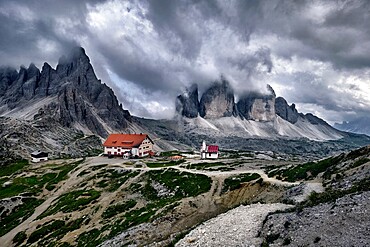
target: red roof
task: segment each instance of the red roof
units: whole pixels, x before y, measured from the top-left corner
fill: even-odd
[[[220,148],[216,145],[211,145],[207,146],[207,152],[210,153],[218,153],[218,148]]]
[[[110,134],[105,142],[104,142],[103,146],[110,147],[115,147],[130,148],[139,147],[142,142],[147,138],[153,143],[151,139],[149,138],[147,134]]]

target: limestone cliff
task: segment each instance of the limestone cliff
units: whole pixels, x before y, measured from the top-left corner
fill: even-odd
[[[217,118],[235,116],[237,115],[237,112],[234,100],[234,94],[232,89],[229,83],[225,78],[221,78],[221,82],[215,82],[202,96],[200,101],[200,105],[199,112],[201,117],[206,118]]]
[[[176,111],[181,115],[190,118],[194,118],[198,116],[199,108],[198,89],[198,85],[194,84],[189,88],[187,88],[185,92],[177,97],[176,102]]]
[[[251,92],[241,97],[237,104],[237,107],[241,117],[245,119],[259,121],[273,121],[275,118],[275,93],[272,88],[268,84],[268,88],[269,94],[264,94],[257,92]]]

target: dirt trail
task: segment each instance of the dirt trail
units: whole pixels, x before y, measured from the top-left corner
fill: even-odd
[[[61,242],[72,242],[75,238],[78,235],[83,232],[88,231],[90,226],[96,224],[101,218],[101,216],[106,209],[110,206],[113,200],[117,198],[117,194],[122,192],[126,187],[130,186],[132,182],[140,176],[143,174],[139,173],[138,175],[129,179],[124,183],[115,191],[111,193],[105,193],[105,195],[102,194],[101,198],[102,198],[99,202],[99,209],[96,214],[95,212],[93,219],[92,217],[88,226],[84,226],[81,228],[71,232],[68,232],[61,240]]]
[[[211,177],[224,177],[224,178],[236,175],[251,173],[255,173],[259,174],[264,181],[273,184],[284,186],[288,186],[297,185],[300,183],[298,182],[288,182],[279,180],[275,178],[268,177],[268,175],[261,169],[248,169],[244,170],[222,171],[208,171],[204,170],[188,169],[183,167],[177,166],[164,167],[154,168],[137,168],[130,166],[129,166],[122,164],[115,164],[115,165],[126,169],[133,170],[142,170],[146,171],[153,170],[161,170],[169,168],[172,168],[183,172],[187,172],[195,174],[200,174],[205,175]]]
[[[36,208],[33,214],[23,222],[1,237],[0,238],[0,242],[4,246],[12,246],[12,241],[15,235],[19,232],[34,228],[38,225],[38,222],[34,220],[52,205],[55,199],[56,199],[60,196],[68,191],[73,187],[77,186],[81,183],[84,178],[82,177],[78,177],[78,174],[84,170],[96,165],[107,163],[105,158],[103,163],[102,160],[97,160],[93,158],[88,158],[87,160],[78,166],[73,170],[71,172],[66,180],[62,181],[60,186],[57,185],[58,189],[50,194],[42,204]]]

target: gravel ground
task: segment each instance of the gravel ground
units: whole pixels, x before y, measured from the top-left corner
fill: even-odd
[[[210,246],[214,247],[219,246],[258,246],[262,243],[262,239],[257,237],[258,231],[260,230],[263,221],[269,212],[285,209],[292,206],[280,203],[270,204],[259,204],[240,206],[216,217],[205,222],[192,231],[176,244],[177,247],[188,246],[200,246],[205,247]]]
[[[323,203],[313,207],[304,208],[302,212],[276,214],[269,216],[262,230],[261,234],[267,241],[270,247],[277,246],[333,246],[344,247],[348,246],[361,247],[370,246],[370,191],[357,194],[348,195],[338,199],[334,202],[328,203]]]

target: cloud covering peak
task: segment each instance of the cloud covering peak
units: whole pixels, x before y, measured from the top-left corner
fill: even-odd
[[[99,77],[114,89],[123,105],[135,115],[156,118],[171,117],[174,111],[175,97],[187,86],[197,83],[201,92],[223,74],[230,82],[237,93],[242,94],[251,90],[264,90],[269,83],[279,95],[296,104],[300,111],[313,113],[331,122],[340,122],[356,115],[369,115],[370,103],[370,55],[370,33],[368,27],[370,20],[370,5],[368,1],[179,1],[114,1],[54,1],[42,2],[34,0],[0,1],[0,65],[16,67],[33,62],[40,68],[45,60],[54,67],[58,58],[77,45],[84,47]]]

